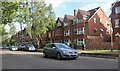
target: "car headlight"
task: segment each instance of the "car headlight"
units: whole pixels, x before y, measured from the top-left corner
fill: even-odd
[[[63,54],[69,54],[69,52],[67,51],[63,51]]]

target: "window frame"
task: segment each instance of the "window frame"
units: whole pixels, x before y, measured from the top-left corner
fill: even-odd
[[[115,19],[117,20],[114,20],[115,24],[115,28],[116,28],[120,27],[120,20],[119,19]]]
[[[97,21],[96,17],[94,17],[94,18],[94,22],[96,25]]]
[[[120,6],[116,7],[115,8],[115,12],[116,14],[120,13]]]

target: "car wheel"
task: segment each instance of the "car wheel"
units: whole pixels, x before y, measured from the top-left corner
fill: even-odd
[[[43,52],[43,57],[47,57],[47,56],[46,52]]]
[[[58,60],[62,59],[61,56],[61,54],[59,53],[57,54],[57,58]]]

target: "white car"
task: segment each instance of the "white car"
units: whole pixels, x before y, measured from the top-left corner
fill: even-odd
[[[10,46],[10,50],[14,51],[18,50],[18,47],[16,46]]]
[[[31,51],[35,51],[36,50],[34,46],[31,44],[26,44],[24,50]]]

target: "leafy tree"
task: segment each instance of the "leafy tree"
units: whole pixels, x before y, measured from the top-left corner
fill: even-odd
[[[7,39],[9,38],[8,35],[8,34],[5,29],[5,26],[2,24],[0,24],[0,43],[1,43]]]
[[[36,37],[38,48],[39,46],[40,43],[41,45],[41,38],[42,34],[43,34],[47,33],[45,32],[49,30],[48,29],[53,27],[55,22],[55,15],[53,9],[52,11],[52,7],[51,3],[48,7],[45,3],[46,2],[35,2],[34,5],[33,9],[34,7],[33,11],[34,9],[34,12],[32,14],[31,26],[32,24],[31,29],[32,29],[31,34],[35,36]]]
[[[14,35],[16,30],[14,24],[13,26],[14,23],[12,22],[16,21],[17,15],[17,11],[16,13],[18,6],[18,2],[0,2],[0,27],[1,25],[0,30],[1,28],[0,33],[1,33],[0,36],[1,40],[0,38],[1,42],[5,42],[9,37],[8,35]],[[6,32],[5,25],[8,24],[10,28],[10,32],[8,33]]]
[[[0,24],[7,24],[13,22],[13,20],[15,20],[17,15],[16,12],[18,7],[18,3],[16,2],[2,2],[1,6],[2,4],[1,8],[2,6],[2,23]]]

